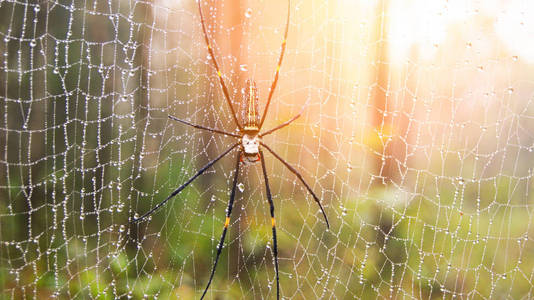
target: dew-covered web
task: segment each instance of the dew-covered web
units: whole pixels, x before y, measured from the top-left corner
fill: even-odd
[[[280,292],[283,299],[429,298],[534,298],[533,168],[534,164],[534,6],[528,1],[329,1],[293,0],[287,47],[278,84],[263,128],[270,129],[303,111],[301,118],[262,140],[296,168],[320,198],[332,227],[328,230],[316,203],[297,178],[268,152],[264,155],[275,205],[280,267]],[[0,284],[3,299],[50,298],[119,298],[198,299],[207,284],[225,219],[237,152],[232,152],[144,222],[128,223],[157,205],[209,161],[234,144],[234,139],[192,128],[169,119],[168,114],[201,125],[234,132],[235,126],[202,37],[197,1],[0,1]],[[237,110],[246,78],[256,80],[263,108],[276,69],[287,13],[287,1],[208,1],[201,3],[217,60]],[[207,299],[276,299],[276,286],[269,210],[260,164],[241,168],[236,199],[223,252]]]

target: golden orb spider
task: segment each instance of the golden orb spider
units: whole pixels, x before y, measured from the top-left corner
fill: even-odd
[[[197,0],[204,38],[213,64],[216,70],[224,96],[232,114],[235,124],[239,130],[238,134],[228,132],[191,123],[169,115],[171,119],[195,128],[236,138],[239,140],[225,151],[202,167],[199,171],[174,191],[164,200],[142,216],[134,219],[130,223],[136,223],[148,217],[180,192],[215,163],[234,149],[239,146],[232,189],[226,212],[226,217],[222,234],[217,247],[217,253],[210,277],[201,297],[204,298],[213,279],[218,261],[221,253],[230,221],[235,195],[240,164],[250,165],[260,161],[263,173],[267,197],[270,208],[273,242],[273,252],[276,278],[277,298],[280,299],[279,284],[278,255],[276,228],[274,212],[274,207],[267,175],[264,156],[260,146],[266,149],[292,172],[295,174],[312,196],[320,208],[328,228],[329,224],[326,214],[319,199],[297,170],[261,141],[262,137],[272,133],[290,124],[300,117],[300,113],[291,119],[265,132],[260,132],[266,116],[270,102],[277,84],[280,69],[284,55],[287,38],[290,16],[290,1],[288,0],[288,11],[284,37],[281,47],[281,51],[274,77],[263,113],[260,120],[257,88],[254,80],[247,80],[242,105],[242,124],[239,121],[230,99],[229,94],[214,54],[207,32],[202,12],[200,0]]]

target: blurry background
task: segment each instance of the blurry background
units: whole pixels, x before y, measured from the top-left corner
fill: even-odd
[[[423,298],[534,298],[534,183],[534,3],[525,1],[337,1],[293,0],[287,47],[278,85],[264,127],[271,128],[304,110],[302,118],[263,140],[300,171],[321,199],[332,226],[328,232],[318,208],[296,177],[268,153],[265,157],[275,203],[279,242],[281,294],[286,299]],[[232,152],[145,222],[130,226],[128,220],[149,210],[234,141],[172,122],[167,115],[230,131],[235,128],[203,40],[196,1],[81,1],[0,2],[0,298],[125,298],[198,299],[209,277],[223,225],[236,153]],[[215,53],[236,108],[246,79],[253,78],[258,83],[261,105],[265,102],[279,55],[287,13],[287,1],[244,0],[214,1],[201,1]],[[208,299],[274,299],[276,294],[269,213],[259,165],[242,169],[229,234]]]

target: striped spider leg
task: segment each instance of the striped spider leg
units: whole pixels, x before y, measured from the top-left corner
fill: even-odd
[[[247,79],[241,110],[241,124],[239,121],[217,62],[207,32],[202,12],[200,0],[198,6],[202,28],[210,57],[218,76],[225,100],[229,106],[238,133],[232,133],[217,129],[194,124],[170,115],[170,119],[195,128],[238,139],[239,140],[218,156],[199,169],[196,173],[161,202],[142,216],[133,219],[130,223],[136,223],[145,219],[173,198],[214,164],[239,146],[239,152],[237,156],[235,170],[230,198],[227,206],[224,227],[218,245],[215,259],[208,282],[202,294],[201,299],[205,297],[213,279],[228,229],[235,197],[235,192],[239,171],[241,164],[246,166],[261,162],[262,171],[264,179],[266,194],[270,209],[273,243],[273,252],[276,280],[276,291],[277,299],[280,299],[279,281],[278,252],[274,202],[273,203],[265,162],[265,158],[260,146],[266,149],[298,178],[319,206],[328,228],[329,224],[326,214],[318,198],[299,172],[273,150],[261,141],[262,137],[273,133],[287,126],[300,117],[301,113],[289,120],[265,132],[260,132],[266,116],[278,80],[280,68],[284,57],[290,17],[290,4],[288,0],[288,11],[284,37],[281,47],[281,51],[273,80],[264,110],[260,119],[258,94],[255,82]]]

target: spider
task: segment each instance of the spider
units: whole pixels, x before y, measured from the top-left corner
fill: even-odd
[[[246,166],[261,162],[267,198],[270,208],[272,230],[274,263],[276,279],[277,299],[280,299],[277,238],[274,207],[265,164],[265,158],[260,146],[266,149],[286,167],[295,174],[312,196],[319,207],[325,220],[327,228],[329,228],[328,219],[319,199],[297,170],[270,148],[262,142],[261,138],[287,126],[300,117],[301,113],[289,120],[267,131],[260,132],[266,117],[270,102],[277,84],[280,69],[285,52],[290,16],[290,1],[288,0],[288,11],[284,37],[281,47],[281,51],[273,80],[261,119],[259,113],[259,97],[254,80],[247,80],[241,107],[241,124],[239,121],[229,96],[228,91],[214,54],[207,32],[200,1],[197,1],[204,38],[210,55],[211,61],[216,70],[225,99],[230,108],[235,125],[239,133],[233,133],[190,123],[190,122],[168,115],[170,119],[195,128],[236,138],[238,141],[217,157],[209,162],[183,184],[172,192],[169,196],[146,213],[140,217],[133,219],[132,223],[136,223],[148,217],[180,192],[219,160],[236,148],[239,149],[236,162],[232,188],[226,212],[224,227],[217,247],[217,251],[210,277],[201,297],[204,298],[213,279],[217,265],[223,246],[230,221],[235,195],[239,170],[241,164]]]

